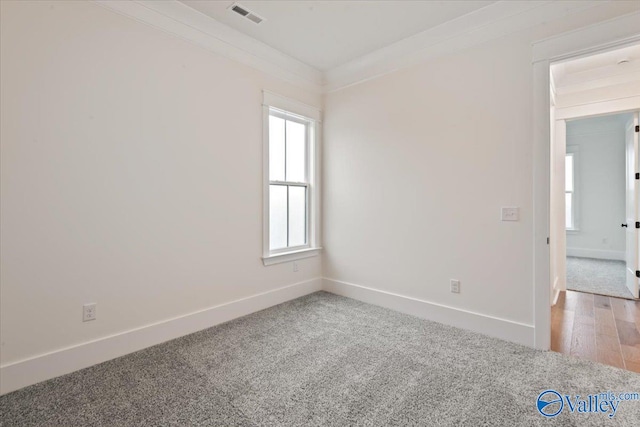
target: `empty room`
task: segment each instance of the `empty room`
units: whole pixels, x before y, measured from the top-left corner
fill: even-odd
[[[636,426],[640,417],[640,1],[394,1],[0,0],[0,426],[509,426],[524,425]]]

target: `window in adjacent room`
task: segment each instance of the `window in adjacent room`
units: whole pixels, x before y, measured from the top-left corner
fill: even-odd
[[[565,226],[567,230],[577,230],[576,220],[577,216],[576,212],[577,208],[576,193],[576,159],[577,161],[576,153],[570,152],[568,147],[565,159],[565,205],[566,209],[565,214]]]

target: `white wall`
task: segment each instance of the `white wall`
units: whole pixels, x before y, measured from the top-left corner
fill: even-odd
[[[462,310],[529,326],[533,324],[533,155],[531,42],[611,17],[620,4],[608,4],[594,10],[559,20],[460,52],[444,56],[328,95],[325,101],[325,191],[324,215],[325,277],[452,307],[449,323],[454,323]],[[500,222],[500,206],[520,206],[519,222]],[[450,278],[461,279],[461,294],[449,293]]]
[[[577,231],[567,231],[567,254],[572,255],[624,260],[625,244],[625,229],[620,226],[625,221],[625,126],[628,116],[624,114],[567,121],[567,151],[576,151],[577,161],[576,179],[577,189]]]
[[[293,274],[290,263],[264,267],[261,262],[262,236],[262,88],[314,105],[320,105],[319,97],[89,2],[2,2],[1,16],[1,167],[1,364],[8,364],[320,276],[320,257],[299,261],[300,271]],[[82,304],[97,302],[97,321],[81,323]]]

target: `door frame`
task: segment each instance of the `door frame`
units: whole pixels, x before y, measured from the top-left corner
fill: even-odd
[[[550,131],[551,127],[550,106],[550,67],[551,63],[572,58],[576,58],[622,47],[640,42],[640,32],[637,27],[640,17],[640,11],[537,42],[532,44],[533,102],[533,226],[533,280],[534,348],[549,351],[551,335],[551,292],[550,253],[548,241],[550,226],[550,157],[551,142]]]

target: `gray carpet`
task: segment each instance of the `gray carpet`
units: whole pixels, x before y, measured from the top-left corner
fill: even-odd
[[[545,389],[579,395],[605,391],[640,391],[640,375],[556,353],[539,351],[451,327],[427,321],[324,292],[319,292],[179,339],[0,397],[1,426],[131,426],[166,425],[259,426],[388,426],[422,425],[426,426],[537,425],[639,425],[640,401],[621,403],[613,421],[602,414],[580,414],[564,411],[551,422],[536,411],[536,398]]]
[[[567,257],[566,271],[567,289],[583,292],[624,298],[633,299],[633,296],[626,286],[626,263],[622,261],[575,257]]]

